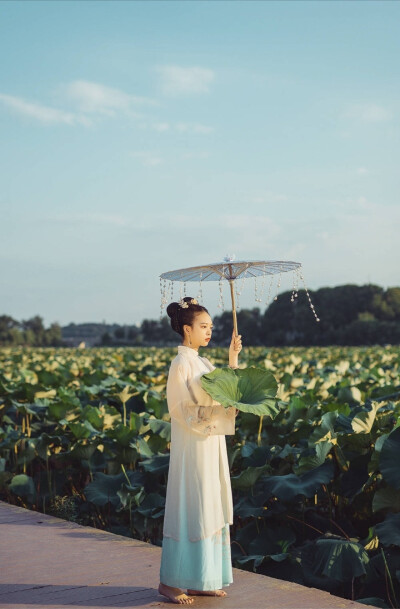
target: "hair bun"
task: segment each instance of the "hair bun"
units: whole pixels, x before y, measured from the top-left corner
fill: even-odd
[[[178,310],[180,307],[179,303],[175,302],[173,302],[169,304],[166,310],[167,314],[171,319],[177,316]]]
[[[199,304],[196,298],[185,296],[178,301],[180,302],[172,302],[167,306],[166,311],[171,320],[171,328],[182,337],[184,337],[183,325],[187,325],[191,326],[193,322],[195,315],[202,312],[208,313],[207,309],[203,306]]]

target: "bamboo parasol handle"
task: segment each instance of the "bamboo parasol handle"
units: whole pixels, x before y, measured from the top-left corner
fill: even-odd
[[[235,297],[234,290],[234,281],[233,279],[229,279],[232,303],[232,307],[233,323],[235,336],[238,336],[237,318],[236,313]]]

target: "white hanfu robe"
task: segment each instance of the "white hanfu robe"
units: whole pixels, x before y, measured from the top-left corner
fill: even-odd
[[[162,583],[173,586],[186,587],[202,590],[215,589],[233,581],[226,562],[230,566],[229,525],[233,523],[233,504],[225,436],[235,434],[235,408],[225,408],[203,390],[200,381],[202,375],[216,368],[206,357],[200,357],[195,349],[180,344],[177,355],[171,363],[167,384],[167,401],[171,419],[171,446],[163,534],[163,548],[160,575]],[[171,564],[174,560],[182,563],[171,570]],[[218,570],[218,561],[225,563]]]

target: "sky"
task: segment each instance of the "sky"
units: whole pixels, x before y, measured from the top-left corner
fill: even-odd
[[[400,103],[400,2],[387,1],[144,1],[0,1],[0,313],[21,320],[40,315],[45,323],[96,322],[131,324],[160,317],[159,275],[166,271],[221,261],[228,253],[238,260],[289,260],[301,262],[305,281],[311,290],[334,285],[375,283],[385,288],[400,285],[399,125]],[[212,315],[218,314],[218,283],[208,282],[203,301]],[[245,280],[240,306],[266,308],[255,301],[253,280]],[[281,290],[291,289],[291,274],[283,277]],[[187,286],[187,295],[198,296],[198,283]],[[224,286],[225,308],[229,300],[229,285]]]

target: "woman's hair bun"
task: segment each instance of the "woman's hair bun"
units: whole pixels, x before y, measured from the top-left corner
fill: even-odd
[[[197,299],[186,296],[180,300],[180,302],[171,302],[166,309],[167,314],[171,320],[171,325],[172,329],[183,337],[184,335],[183,326],[187,325],[191,326],[194,318],[197,313],[205,312],[208,313],[206,308],[198,303]]]
[[[179,303],[175,302],[173,302],[169,304],[166,310],[167,314],[170,318],[174,318],[177,314],[178,310],[180,307]]]

